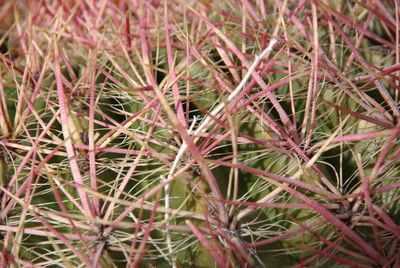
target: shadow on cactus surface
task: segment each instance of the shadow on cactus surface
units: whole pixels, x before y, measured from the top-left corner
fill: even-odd
[[[0,1],[0,207],[0,265],[4,267],[400,267],[400,102],[400,1],[344,1],[322,0],[290,1],[227,0],[219,1],[156,0],[152,1]]]

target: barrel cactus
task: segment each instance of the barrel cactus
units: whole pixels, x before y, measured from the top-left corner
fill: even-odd
[[[0,264],[6,267],[399,267],[400,217],[399,146],[400,36],[399,25],[400,3],[396,1],[320,1],[245,0],[201,1],[179,0],[25,1],[0,1],[0,203]]]

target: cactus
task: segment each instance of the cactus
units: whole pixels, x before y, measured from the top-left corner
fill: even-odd
[[[335,1],[321,0],[295,1],[182,1],[178,0],[130,1],[24,1],[1,1],[0,10],[0,237],[0,263],[2,267],[379,267],[398,267],[400,231],[399,106],[400,72],[399,1]]]

